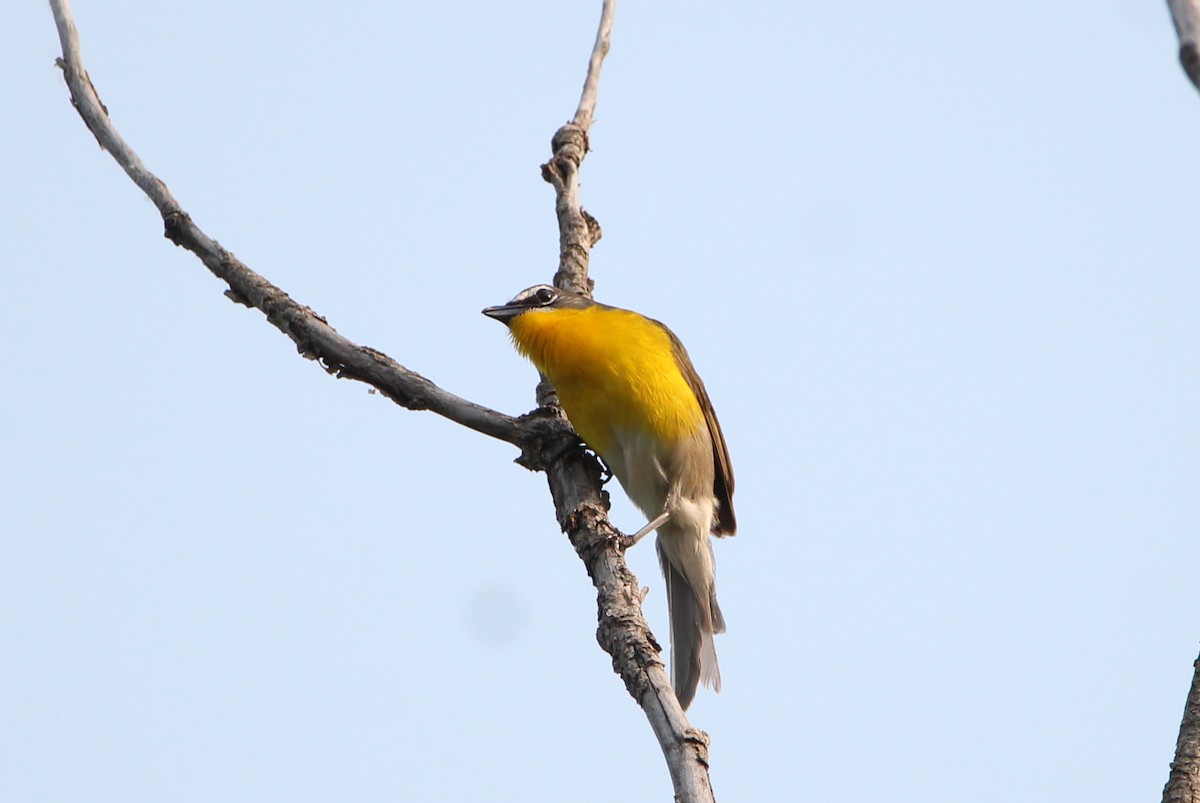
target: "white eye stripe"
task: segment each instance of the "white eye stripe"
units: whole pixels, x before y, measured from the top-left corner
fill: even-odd
[[[558,291],[554,288],[548,285],[536,285],[522,291],[508,303],[514,304],[532,301],[540,305],[547,305],[553,302],[558,296]]]

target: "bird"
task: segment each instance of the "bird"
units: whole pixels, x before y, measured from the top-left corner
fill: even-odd
[[[649,522],[633,536],[634,541],[656,530],[656,550],[666,585],[670,625],[672,686],[684,711],[693,701],[699,682],[719,693],[721,680],[713,636],[727,629],[716,597],[715,562],[709,535],[732,536],[737,531],[733,504],[734,478],[727,446],[710,398],[680,339],[662,323],[633,311],[599,303],[586,296],[541,283],[525,289],[503,305],[487,307],[482,313],[507,325],[514,346],[552,383],[565,414],[579,436],[602,460]]]

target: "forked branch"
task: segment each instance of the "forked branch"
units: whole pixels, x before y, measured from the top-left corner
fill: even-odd
[[[231,300],[262,311],[270,323],[294,340],[301,355],[317,360],[332,375],[365,382],[407,409],[427,409],[480,432],[521,446],[521,464],[546,472],[559,520],[596,585],[599,614],[598,638],[629,691],[645,713],[667,759],[677,801],[713,801],[708,772],[708,737],[688,724],[659,659],[660,650],[642,615],[640,586],[622,559],[625,540],[607,519],[607,500],[601,489],[599,466],[580,448],[571,448],[577,441],[558,408],[544,407],[516,419],[453,395],[374,349],[355,344],[338,333],[325,319],[249,268],[200,229],[115,129],[83,65],[78,36],[68,0],[50,0],[64,55],[59,61],[74,104],[89,130],[158,208],[169,240],[195,254],[228,288],[225,293]],[[560,264],[554,280],[559,286],[583,292],[591,289],[587,274],[590,249],[600,237],[599,225],[579,205],[578,170],[588,149],[587,135],[594,115],[600,69],[609,47],[615,0],[605,0],[580,103],[573,119],[554,134],[551,160],[542,168],[544,177],[554,186],[560,231]]]

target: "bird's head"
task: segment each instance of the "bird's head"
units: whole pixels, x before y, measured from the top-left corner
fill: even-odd
[[[525,313],[540,310],[565,309],[585,309],[596,304],[592,300],[582,295],[559,289],[549,285],[540,284],[524,289],[506,304],[484,308],[481,313],[508,325],[515,318]]]

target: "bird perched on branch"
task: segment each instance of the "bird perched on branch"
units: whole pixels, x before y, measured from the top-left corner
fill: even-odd
[[[650,520],[634,537],[634,541],[657,529],[657,552],[666,583],[670,621],[672,684],[683,708],[687,709],[700,682],[720,691],[720,677],[713,636],[726,628],[716,597],[714,562],[709,535],[733,536],[736,526],[732,501],[734,480],[726,444],[709,397],[681,342],[665,325],[634,312],[597,303],[584,296],[543,284],[526,289],[505,305],[489,307],[482,313],[507,325],[516,348],[552,382],[566,415],[582,439],[602,458],[635,504]]]

